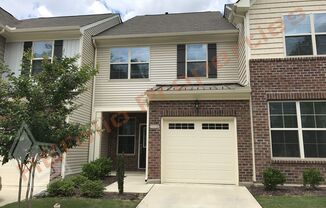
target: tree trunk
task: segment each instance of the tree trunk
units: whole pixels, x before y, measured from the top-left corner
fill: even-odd
[[[35,174],[37,163],[36,159],[35,159],[32,164],[31,169],[32,167],[32,177],[31,184],[30,193],[30,197],[28,203],[28,207],[31,208],[32,208],[32,203],[34,188]]]
[[[18,198],[18,207],[20,208],[21,206],[21,202],[22,186],[23,170],[24,170],[23,167],[23,163],[20,163],[18,159],[17,161],[20,174],[19,172],[19,183]]]
[[[32,164],[29,169],[27,166],[28,172],[29,170],[29,175],[27,188],[26,192],[25,201],[28,201],[29,199],[29,194],[31,182],[32,172]]]

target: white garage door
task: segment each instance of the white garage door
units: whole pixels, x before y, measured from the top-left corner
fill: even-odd
[[[162,149],[162,183],[174,182],[181,183],[202,183],[225,184],[238,184],[238,173],[237,150],[235,118],[170,118],[163,120]]]

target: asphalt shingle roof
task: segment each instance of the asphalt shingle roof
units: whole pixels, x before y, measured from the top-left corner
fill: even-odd
[[[221,13],[216,11],[212,12],[208,12],[183,13],[173,14],[153,15],[137,16],[123,23],[101,33],[97,36],[106,36],[125,35],[150,34],[165,33],[188,32],[212,31],[223,30],[232,30],[237,29],[225,19]]]
[[[51,17],[43,18],[37,18],[18,20],[13,16],[9,13],[0,7],[0,24],[4,26],[7,25],[11,27],[14,27],[18,29],[24,29],[39,28],[52,27],[75,26],[77,26],[82,27],[114,16],[118,14],[107,13],[109,14],[88,15],[70,16]]]
[[[13,16],[9,13],[0,7],[0,25],[4,26],[6,25],[10,26],[14,26],[17,22],[18,20]]]
[[[21,20],[16,24],[16,28],[35,28],[50,27],[71,26],[80,26],[80,27],[91,24],[95,22],[101,21],[101,20],[115,16],[115,14],[101,14],[99,15],[90,15],[70,16],[53,17],[47,18],[37,18],[31,19]]]

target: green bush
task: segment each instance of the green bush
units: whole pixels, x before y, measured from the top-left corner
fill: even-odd
[[[91,180],[98,180],[103,179],[111,173],[112,167],[112,163],[111,159],[107,158],[101,158],[89,163],[84,165],[82,169],[82,175],[86,177]]]
[[[303,172],[303,183],[304,187],[308,188],[309,187],[315,189],[325,180],[322,176],[320,171],[316,169],[308,169]]]
[[[88,180],[89,180],[88,178],[82,175],[75,175],[77,176],[73,176],[67,179],[73,182],[75,188],[80,188],[81,185]]]
[[[282,185],[286,182],[286,178],[285,178],[284,174],[283,174],[278,170],[271,168],[269,168],[265,170],[263,174],[263,183],[265,187],[266,190],[275,190],[277,187],[277,185]]]
[[[74,195],[75,194],[75,190],[74,183],[70,180],[57,180],[59,181],[55,181],[49,184],[47,189],[49,196],[56,197],[58,196],[63,197],[69,197]]]
[[[104,187],[102,183],[102,181],[94,181],[88,180],[81,184],[80,189],[81,196],[91,198],[99,198],[103,196],[104,194]]]
[[[124,157],[123,155],[119,155],[117,159],[117,178],[119,194],[123,194],[124,190],[124,184],[125,168],[125,164]]]

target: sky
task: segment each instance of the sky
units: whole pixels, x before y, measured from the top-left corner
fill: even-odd
[[[18,19],[22,19],[40,17],[65,16],[70,15],[95,14],[107,13],[111,12],[120,13],[123,20],[127,20],[137,15],[152,14],[161,14],[167,12],[171,13],[184,12],[209,11],[217,11],[215,10],[223,11],[224,4],[237,2],[235,0],[0,0],[0,6],[12,14]]]

